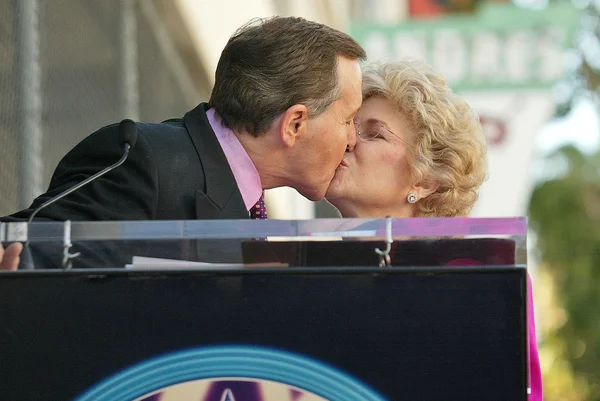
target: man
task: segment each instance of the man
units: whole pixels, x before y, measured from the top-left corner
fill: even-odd
[[[241,27],[229,40],[223,51],[216,70],[214,86],[209,103],[202,103],[183,117],[158,124],[137,123],[138,139],[125,163],[113,171],[39,212],[37,218],[53,220],[139,220],[230,219],[265,217],[262,201],[263,190],[283,186],[293,187],[310,200],[322,199],[346,150],[353,150],[356,140],[353,118],[361,104],[361,75],[358,61],[365,58],[365,52],[350,36],[321,24],[294,17],[274,17]],[[48,191],[37,198],[29,208],[1,219],[5,221],[25,221],[40,204],[118,160],[122,153],[117,124],[103,128],[83,140],[61,160],[52,178]]]

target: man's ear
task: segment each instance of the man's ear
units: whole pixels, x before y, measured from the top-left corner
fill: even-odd
[[[280,137],[285,146],[289,147],[293,147],[296,142],[300,137],[304,136],[307,130],[308,118],[308,110],[306,106],[301,104],[296,104],[287,109],[283,114],[280,123],[280,130],[279,128]]]

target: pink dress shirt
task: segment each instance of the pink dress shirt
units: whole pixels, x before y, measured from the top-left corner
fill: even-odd
[[[263,192],[262,186],[259,174],[252,161],[233,131],[223,125],[220,118],[212,107],[206,114],[209,122],[225,155],[233,174],[245,204],[247,211],[257,203]]]

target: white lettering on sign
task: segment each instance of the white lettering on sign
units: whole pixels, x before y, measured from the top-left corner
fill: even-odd
[[[538,64],[539,62],[538,70],[540,75],[540,79],[548,81],[553,81],[557,79],[561,76],[563,68],[563,61],[562,56],[563,52],[561,47],[556,45],[558,43],[562,43],[564,39],[565,33],[563,30],[550,28],[548,30],[541,33],[536,39],[536,48],[539,55]]]
[[[442,74],[449,83],[462,81],[466,78],[468,74],[467,55],[468,51],[467,49],[468,45],[457,30],[445,29],[436,31],[433,37],[433,53],[431,56],[431,62],[434,68]]]
[[[501,47],[499,37],[489,32],[478,32],[472,37],[472,42],[470,58],[471,64],[470,79],[476,84],[501,80],[501,56]]]
[[[409,57],[413,57],[424,61],[427,57],[427,34],[422,31],[414,31],[410,32],[396,32],[393,39],[394,47],[394,54],[401,54]]]
[[[368,53],[370,60],[381,60],[385,58],[390,56],[389,43],[386,36],[382,33],[374,32],[369,34],[365,41],[364,46]]]
[[[522,31],[516,31],[507,35],[505,43],[504,64],[506,71],[506,76],[509,81],[521,84],[525,83],[532,78],[531,73],[533,68],[532,57],[534,53],[534,40],[533,36],[530,32]]]
[[[474,87],[493,85],[527,86],[533,84],[553,84],[562,74],[562,43],[566,33],[559,27],[538,27],[534,29],[523,29],[516,31],[497,31],[481,29],[477,31],[461,31],[457,29],[448,28],[425,31],[398,30],[390,34],[376,30],[367,33],[363,42],[370,60],[377,60],[410,56],[424,60],[430,64],[444,76],[450,85],[463,85]]]

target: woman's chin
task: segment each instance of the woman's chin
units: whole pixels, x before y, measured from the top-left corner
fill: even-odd
[[[348,197],[349,193],[348,194],[349,189],[354,187],[351,184],[352,175],[346,174],[347,167],[338,167],[333,178],[330,183],[325,197],[329,202],[336,206],[334,202],[339,200],[343,202]]]
[[[336,203],[343,201],[344,195],[342,191],[340,190],[342,189],[338,182],[334,182],[336,181],[335,177],[334,179],[331,183],[325,195],[325,199],[334,206],[338,207],[337,206]]]

